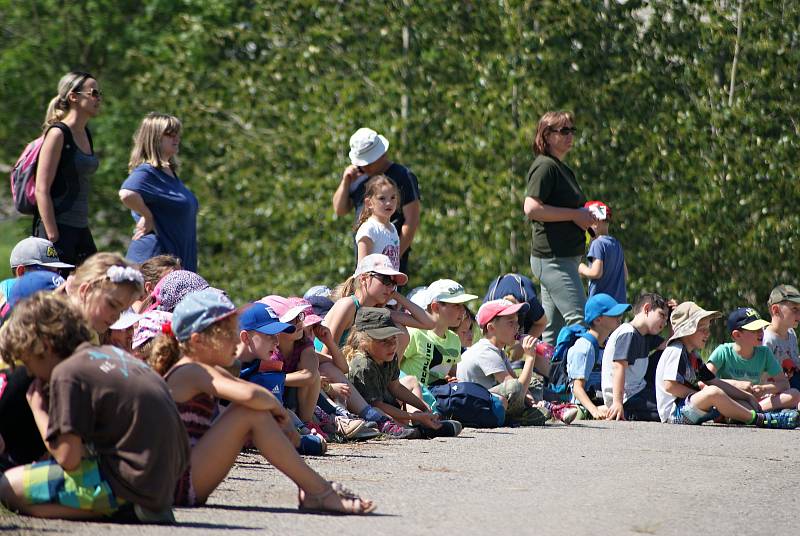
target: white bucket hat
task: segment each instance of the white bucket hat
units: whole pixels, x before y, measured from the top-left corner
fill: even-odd
[[[350,149],[349,156],[353,165],[358,166],[363,166],[368,165],[375,161],[388,151],[389,143],[387,139],[373,130],[368,128],[360,128],[350,137]]]

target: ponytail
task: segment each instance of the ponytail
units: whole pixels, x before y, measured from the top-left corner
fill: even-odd
[[[356,282],[359,276],[352,275],[342,283],[335,287],[331,294],[331,300],[335,302],[339,299],[346,297],[352,296],[354,294],[356,286]]]
[[[76,71],[72,71],[63,76],[59,82],[57,95],[50,102],[47,108],[43,129],[45,132],[54,124],[64,119],[69,111],[69,102],[68,98],[71,93],[80,91],[84,83],[90,79],[94,79],[94,76],[86,72]]]
[[[150,367],[160,375],[164,376],[180,358],[181,354],[181,346],[179,342],[173,335],[164,333],[157,336],[152,340],[149,353],[146,360]]]

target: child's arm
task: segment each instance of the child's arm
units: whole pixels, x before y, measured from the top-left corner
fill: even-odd
[[[535,338],[529,336],[525,336],[522,341],[522,347],[525,361],[521,372],[517,380],[522,384],[526,392],[529,386],[533,371],[533,366],[535,362],[535,355],[534,346],[536,342]]]
[[[435,328],[435,321],[429,316],[427,312],[409,300],[399,292],[395,291],[391,297],[399,304],[406,309],[408,313],[397,311],[391,311],[392,320],[396,323],[408,327],[412,327],[425,330],[429,330]]]
[[[784,374],[767,378],[767,382],[755,385],[752,386],[752,392],[757,397],[762,397],[771,394],[779,394],[789,389],[790,385],[788,380]]]
[[[398,380],[390,381],[387,387],[390,394],[395,397],[398,401],[408,404],[420,410],[419,412],[410,413],[394,408],[401,415],[401,420],[416,422],[430,428],[436,428],[440,427],[438,415],[431,413],[427,405],[420,399],[410,391]],[[379,409],[384,409],[380,406]]]
[[[747,393],[752,393],[753,389],[753,386],[751,382],[746,380],[742,380],[726,379],[718,378],[719,380]],[[716,375],[718,372],[718,370],[713,362],[709,361],[706,364],[709,371]]]
[[[314,336],[323,343],[323,349],[327,349],[330,353],[326,354],[323,352],[319,354],[325,357],[331,359],[334,365],[345,374],[347,374],[349,370],[349,366],[345,357],[332,335],[330,329],[321,324],[316,324],[313,329]]]
[[[725,381],[716,377],[703,383],[707,385],[713,385],[719,388],[732,399],[744,402],[753,409],[759,408],[758,400],[751,392],[743,390]]]
[[[197,381],[198,391],[253,409],[267,411],[271,413],[277,420],[288,419],[288,415],[280,402],[266,389],[254,383],[236,378],[226,371],[210,366],[201,365],[197,367],[183,367],[194,370],[178,371],[184,374],[182,381],[187,382]]]
[[[608,420],[625,420],[623,407],[624,389],[626,369],[628,365],[627,361],[621,360],[612,361],[613,375],[613,382],[612,386],[613,402],[608,411]]]
[[[594,259],[590,267],[584,263],[580,263],[578,269],[580,275],[589,279],[599,279],[603,274],[603,261],[599,259]]]
[[[316,352],[313,346],[309,346],[302,350],[298,365],[298,369],[294,372],[286,374],[285,385],[289,387],[301,387],[313,384],[319,376],[319,362],[316,356]]]
[[[578,378],[573,380],[572,387],[572,391],[574,395],[578,400],[590,413],[595,419],[601,420],[606,418],[607,414],[607,408],[603,407],[602,409],[598,408],[593,402],[585,390],[585,386],[586,380],[583,378]]]
[[[673,380],[664,380],[663,383],[664,390],[670,394],[680,399],[684,399],[690,396],[696,392],[695,390],[677,381]]]
[[[327,314],[322,324],[329,329],[333,342],[337,345],[346,328],[353,324],[355,304],[351,298],[347,297],[337,301]],[[323,344],[321,352],[332,356],[333,352],[322,340]]]
[[[359,262],[373,251],[374,244],[373,240],[367,236],[363,236],[358,239],[357,245],[357,262]]]
[[[85,453],[85,449],[81,438],[75,433],[62,433],[52,440],[47,440],[47,431],[49,423],[48,404],[44,394],[42,381],[37,378],[31,384],[26,393],[26,397],[39,432],[48,451],[62,468],[66,471],[71,471],[77,469]]]

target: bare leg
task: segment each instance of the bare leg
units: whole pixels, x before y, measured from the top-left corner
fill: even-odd
[[[404,376],[398,381],[421,400],[423,399],[422,391],[418,379],[414,376]],[[419,410],[409,404],[406,404],[406,411],[410,413],[418,412]]]
[[[690,404],[703,411],[708,411],[713,407],[717,408],[722,416],[742,422],[749,422],[752,418],[751,410],[729,397],[726,393],[716,386],[706,386],[699,392],[691,396]]]
[[[319,371],[319,363],[314,353],[310,355],[304,355],[301,359],[298,365],[298,369],[305,369],[312,372],[313,376],[309,382],[298,387],[298,417],[304,422],[310,422],[314,414],[316,403],[320,393],[321,383]]]
[[[342,383],[347,383],[350,387],[350,396],[347,401],[347,409],[357,415],[366,408],[368,404],[360,393],[356,389],[340,369],[332,363],[321,363],[320,368],[321,373],[335,382]]]
[[[760,406],[763,411],[772,411],[787,408],[800,409],[800,393],[797,389],[791,388],[781,393],[773,395],[760,401]]]

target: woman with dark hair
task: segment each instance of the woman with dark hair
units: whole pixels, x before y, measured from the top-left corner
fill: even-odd
[[[39,156],[36,179],[35,194],[37,207],[33,222],[33,235],[52,241],[61,261],[77,266],[97,251],[89,226],[89,203],[90,179],[97,169],[99,162],[93,150],[92,139],[86,124],[99,113],[102,96],[97,81],[91,74],[77,71],[64,75],[59,82],[57,95],[52,99],[48,107],[44,125],[45,137]]]
[[[573,172],[562,160],[572,147],[575,131],[573,114],[566,112],[547,112],[540,118],[533,146],[536,157],[528,173],[524,212],[532,224],[531,265],[533,274],[541,283],[541,302],[548,320],[542,339],[551,344],[555,344],[558,333],[563,326],[577,323],[582,320],[586,296],[578,271],[580,260],[585,251],[585,231],[595,220],[595,216],[582,206],[587,201]]]

